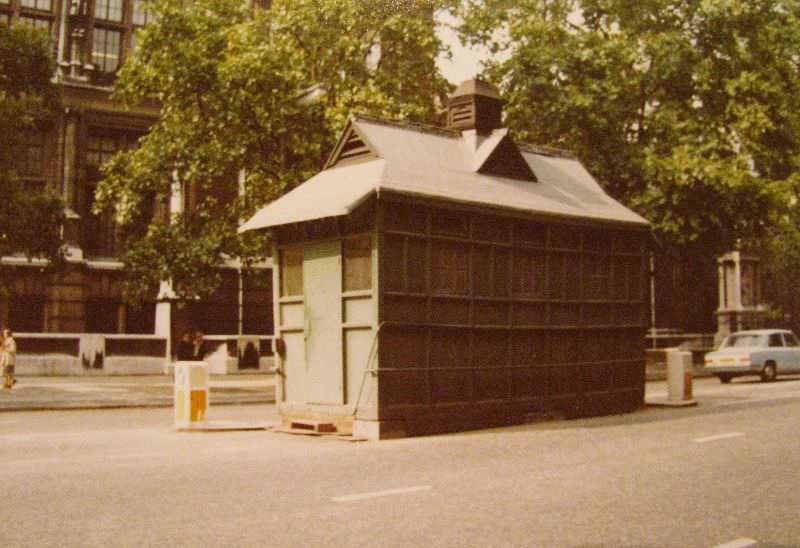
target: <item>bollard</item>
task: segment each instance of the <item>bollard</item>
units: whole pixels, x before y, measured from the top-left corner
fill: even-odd
[[[205,424],[209,401],[209,370],[207,364],[201,361],[179,361],[174,364],[174,395],[175,429],[186,429],[199,424]]]
[[[691,368],[692,360],[692,352],[675,350],[669,350],[667,353],[667,370],[668,392],[668,400],[672,402],[692,400],[692,372]]]

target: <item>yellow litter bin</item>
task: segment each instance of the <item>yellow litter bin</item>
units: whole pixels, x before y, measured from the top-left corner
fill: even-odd
[[[209,404],[209,370],[207,364],[201,361],[179,361],[174,363],[174,395],[175,429],[186,429],[199,424],[205,424],[207,420],[207,412]]]

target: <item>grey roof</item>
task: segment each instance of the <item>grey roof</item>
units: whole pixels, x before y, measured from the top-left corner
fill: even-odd
[[[501,100],[493,86],[479,79],[472,79],[462,82],[450,96],[451,100],[453,98],[470,95],[480,95],[494,99]]]
[[[648,225],[646,220],[608,196],[577,159],[569,154],[527,145],[517,146],[522,156],[536,176],[537,182],[510,179],[476,172],[482,161],[507,132],[503,128],[484,138],[472,132],[459,132],[384,121],[356,114],[349,122],[377,156],[366,161],[333,166],[320,172],[290,192],[266,206],[239,228],[240,232],[329,217],[345,215],[375,193],[388,192],[503,208],[522,212],[643,225]]]

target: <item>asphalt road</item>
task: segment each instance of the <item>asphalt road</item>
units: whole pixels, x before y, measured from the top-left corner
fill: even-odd
[[[267,432],[174,433],[170,409],[133,409],[0,413],[0,546],[581,546],[711,547],[716,546],[800,546],[800,441],[800,379],[768,384],[737,382],[725,387],[708,378],[694,385],[701,406],[687,409],[646,409],[630,415],[572,421],[556,421],[433,437],[361,443]],[[256,422],[275,421],[275,407],[267,405],[212,407],[212,418]],[[654,395],[665,388],[657,382],[647,388]]]

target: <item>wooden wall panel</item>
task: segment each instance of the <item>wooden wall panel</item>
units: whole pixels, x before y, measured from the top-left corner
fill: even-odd
[[[473,210],[433,206],[429,203],[381,199],[384,222],[380,229],[379,265],[380,293],[379,321],[385,324],[379,338],[381,399],[379,414],[394,420],[429,420],[447,413],[525,414],[553,410],[574,416],[631,410],[643,402],[644,335],[646,324],[646,231],[561,221],[513,219]]]

